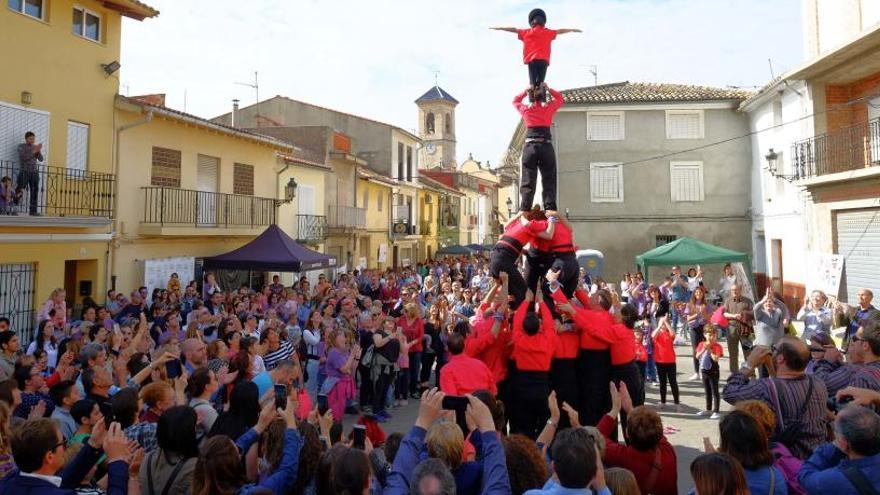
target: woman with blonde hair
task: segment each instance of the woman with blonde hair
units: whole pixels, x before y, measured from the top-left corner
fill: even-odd
[[[15,470],[16,466],[11,449],[11,427],[10,423],[12,415],[9,406],[4,402],[0,400],[0,479],[5,478],[7,474]]]
[[[698,286],[693,292],[690,299],[685,308],[684,313],[687,323],[689,334],[689,338],[692,348],[694,371],[694,375],[690,376],[690,380],[697,380],[701,378],[700,369],[700,364],[696,356],[698,344],[706,339],[703,334],[704,326],[710,321],[711,315],[711,309],[705,297],[705,291],[702,286]]]
[[[616,467],[604,469],[605,482],[608,488],[614,495],[640,495],[640,489],[633,473],[627,469]]]
[[[738,461],[729,455],[720,453],[712,453],[699,456],[691,463],[690,470],[695,486],[694,495],[750,495],[742,466]]]
[[[47,320],[51,318],[50,311],[55,309],[55,322],[61,327],[65,326],[67,322],[66,290],[62,288],[57,288],[51,291],[50,297],[44,303],[38,312],[37,321]]]

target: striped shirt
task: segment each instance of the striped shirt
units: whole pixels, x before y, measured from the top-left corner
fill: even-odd
[[[841,364],[831,363],[826,360],[821,360],[816,363],[814,375],[825,383],[829,395],[834,395],[838,391],[849,386],[868,389],[880,392],[880,361],[876,361],[868,364]]]
[[[826,405],[828,394],[824,382],[813,377],[813,391],[803,418],[797,417],[806,399],[809,388],[808,376],[804,375],[796,378],[776,378],[779,408],[782,416],[782,425],[777,420],[777,430],[800,419],[802,426],[797,442],[789,447],[793,455],[801,459],[807,459],[814,449],[826,441],[827,427],[827,416]],[[741,372],[731,374],[723,391],[723,399],[731,404],[747,400],[760,400],[765,402],[775,411],[775,402],[769,378],[751,380]]]
[[[269,351],[263,358],[266,370],[271,370],[275,368],[279,361],[290,358],[290,356],[294,349],[293,344],[287,341],[280,341],[278,350],[273,351]]]

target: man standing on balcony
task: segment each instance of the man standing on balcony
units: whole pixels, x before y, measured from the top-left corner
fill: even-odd
[[[17,149],[20,163],[20,169],[17,180],[17,186],[19,190],[29,189],[29,214],[35,216],[39,214],[37,210],[37,205],[39,190],[39,167],[38,163],[43,161],[43,155],[41,154],[42,144],[35,144],[35,134],[29,130],[25,135],[25,143],[19,144]]]

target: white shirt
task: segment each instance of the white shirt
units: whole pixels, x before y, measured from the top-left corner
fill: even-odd
[[[19,474],[22,476],[35,478],[44,480],[50,483],[59,488],[60,488],[62,482],[62,478],[57,476],[41,475],[42,474],[20,472]]]

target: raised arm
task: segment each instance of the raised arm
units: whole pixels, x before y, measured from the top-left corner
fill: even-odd
[[[493,30],[507,32],[518,34],[519,30],[517,28],[513,27],[491,27],[488,29]]]
[[[560,35],[570,33],[582,33],[582,30],[577,28],[564,28],[560,29],[557,29],[555,34]]]
[[[553,216],[548,217],[547,228],[543,231],[536,235],[542,239],[551,240],[555,232],[555,227],[559,217]]]

